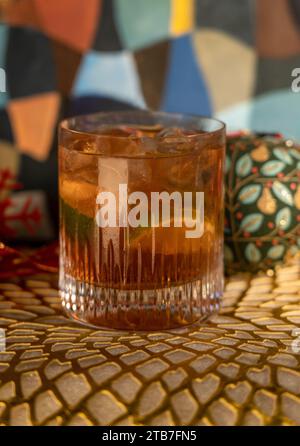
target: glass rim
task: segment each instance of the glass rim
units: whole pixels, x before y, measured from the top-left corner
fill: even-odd
[[[107,122],[107,127],[118,125],[129,125],[130,123],[126,121],[126,117],[134,116],[147,117],[159,119],[167,119],[185,123],[192,121],[198,122],[199,128],[188,129],[192,132],[183,136],[190,142],[221,137],[226,134],[226,124],[217,118],[187,113],[179,113],[133,109],[134,110],[112,111],[104,111],[73,116],[62,120],[59,124],[59,131],[61,134],[93,138],[96,141],[104,141],[108,139],[111,141],[125,141],[129,139],[136,142],[144,140],[145,136],[137,135],[112,135],[96,133],[96,123],[95,126],[95,131],[79,129],[75,128],[77,123],[98,118],[120,117],[124,123]],[[102,157],[119,158],[128,158],[132,159],[139,158],[143,159],[158,158],[154,155],[128,154],[108,154],[82,151],[82,154]],[[184,153],[167,153],[159,157],[169,158],[192,155],[194,150],[188,150]],[[168,135],[159,137],[159,141],[162,142],[171,137]],[[75,149],[63,146],[65,149],[70,151]],[[188,128],[183,125],[179,128]],[[175,121],[173,127],[177,127]]]

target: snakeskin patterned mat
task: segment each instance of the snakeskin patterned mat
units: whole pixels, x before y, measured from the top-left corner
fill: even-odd
[[[259,275],[239,274],[231,277],[227,283],[222,312],[204,324],[174,331],[146,333],[130,333],[94,330],[76,324],[65,318],[61,311],[55,275],[39,275],[0,284],[0,326],[6,337],[6,349],[2,341],[0,356],[0,424],[5,425],[240,425],[300,425],[300,263],[297,259],[293,264]]]

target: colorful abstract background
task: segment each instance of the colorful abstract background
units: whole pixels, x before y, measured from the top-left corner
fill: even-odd
[[[280,132],[290,138],[300,139],[300,95],[291,91],[292,70],[300,65],[300,0],[47,0],[0,0],[1,21],[0,26],[0,67],[6,71],[7,92],[0,95],[0,169],[22,185],[22,189],[15,192],[6,207],[11,215],[22,215],[24,206],[39,210],[41,221],[34,238],[51,239],[55,235],[54,230],[57,213],[57,150],[56,131],[58,121],[66,116],[98,111],[124,109],[132,107],[215,116],[225,121],[229,130],[248,129],[263,132]],[[27,236],[20,223],[17,229],[19,237]]]

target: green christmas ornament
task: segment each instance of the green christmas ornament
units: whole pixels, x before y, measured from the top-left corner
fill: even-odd
[[[300,250],[300,147],[290,140],[285,140],[278,136],[262,136],[246,133],[241,133],[236,135],[229,136],[227,142],[226,166],[225,223],[225,260],[227,271],[243,270],[254,271],[261,269],[268,269],[283,261],[287,257],[299,254]]]

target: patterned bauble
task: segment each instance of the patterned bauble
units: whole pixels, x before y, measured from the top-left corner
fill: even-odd
[[[300,252],[300,147],[290,140],[285,140],[279,135],[258,135],[246,133],[240,133],[228,137],[226,160],[225,236],[225,260],[227,271],[231,272],[235,270],[255,270],[272,268],[287,256],[293,256]]]

